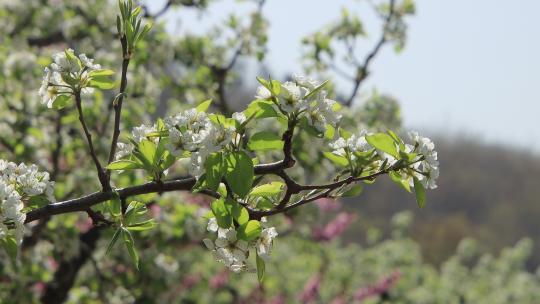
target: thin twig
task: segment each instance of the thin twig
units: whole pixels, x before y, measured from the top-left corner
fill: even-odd
[[[356,77],[354,85],[351,93],[348,99],[343,103],[347,106],[350,106],[356,96],[363,81],[367,78],[369,71],[369,67],[371,63],[375,57],[386,43],[387,41],[387,34],[386,30],[394,15],[395,9],[395,0],[390,0],[389,6],[389,10],[388,14],[385,19],[381,36],[375,46],[370,53],[366,56],[362,65],[357,66]]]
[[[79,120],[83,128],[83,130],[87,140],[91,156],[95,165],[101,185],[102,185],[103,191],[109,191],[111,190],[109,182],[107,176],[104,171],[102,166],[96,154],[92,141],[92,136],[90,133],[85,121],[84,116],[82,109],[82,105],[80,91],[75,92],[76,105],[78,112],[79,116]]]
[[[114,129],[113,134],[108,161],[110,164],[114,159],[116,151],[118,139],[120,134],[121,110],[127,84],[127,70],[129,65],[131,54],[128,53],[127,39],[125,35],[121,36],[121,41],[123,53],[122,69],[121,82],[119,92],[115,101],[116,101],[113,105],[115,113],[114,122]],[[110,171],[107,171],[107,178],[111,177],[110,176]]]

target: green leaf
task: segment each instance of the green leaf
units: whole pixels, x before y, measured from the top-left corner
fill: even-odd
[[[257,272],[258,280],[261,284],[262,283],[264,278],[265,272],[265,263],[263,259],[257,254],[256,257]]]
[[[399,172],[393,171],[389,173],[390,178],[397,184],[408,192],[410,193],[412,192],[410,186],[410,184],[408,180],[404,180]]]
[[[238,239],[239,239],[249,242],[254,240],[258,238],[262,232],[262,228],[259,221],[255,220],[251,220],[237,228],[237,235]]]
[[[387,132],[398,145],[401,151],[403,151],[405,150],[405,146],[403,142],[396,134],[396,133],[391,130],[388,130]]]
[[[133,263],[137,270],[139,270],[139,257],[135,247],[134,240],[130,232],[130,231],[123,227],[122,226],[121,230],[124,242],[125,245],[131,258]]]
[[[110,254],[109,253],[112,249],[117,241],[121,233],[121,228],[118,228],[115,232],[111,240],[108,245],[106,250],[106,254]]]
[[[253,151],[272,150],[279,150],[283,149],[284,143],[279,135],[272,132],[267,131],[263,131],[254,134],[249,140],[248,144],[248,148]]]
[[[102,76],[110,76],[114,74],[114,72],[113,70],[105,69],[102,69],[98,70],[93,70],[88,73],[89,77]]]
[[[258,197],[259,196],[272,196],[281,193],[282,190],[284,186],[284,182],[271,182],[271,183],[258,186],[252,189],[250,193],[250,196]]]
[[[144,158],[148,163],[153,164],[154,162],[155,155],[157,150],[157,147],[154,142],[150,141],[146,139],[144,139],[139,143],[138,147],[139,151]]]
[[[243,225],[249,221],[249,214],[247,210],[247,209],[242,206],[237,202],[230,199],[227,199],[225,203],[228,208],[230,213],[234,219],[239,225]]]
[[[326,139],[330,139],[330,140],[334,138],[336,130],[331,124],[327,124],[325,134],[324,132],[324,136]]]
[[[206,186],[211,190],[216,191],[220,183],[222,178],[225,173],[225,168],[223,160],[222,153],[218,152],[219,153],[213,153],[208,156],[205,163],[206,182]]]
[[[129,226],[134,223],[141,222],[143,217],[146,215],[148,210],[145,204],[141,202],[135,201],[133,201],[128,204],[126,211],[124,215],[124,223]]]
[[[340,196],[345,197],[355,197],[360,195],[361,194],[363,190],[363,186],[360,184],[354,184],[349,190],[345,192]]]
[[[426,199],[425,189],[424,188],[420,181],[415,177],[413,177],[414,182],[414,186],[416,197],[417,203],[420,209],[425,207]]]
[[[229,153],[226,157],[226,162],[227,168],[225,178],[228,184],[234,193],[243,198],[248,194],[251,189],[254,173],[254,168],[253,163],[251,159],[245,152],[242,151]]]
[[[88,86],[96,88],[103,90],[108,90],[113,89],[116,85],[115,81],[111,79],[106,76],[95,76],[89,81]]]
[[[71,99],[71,95],[58,95],[55,99],[52,104],[52,107],[55,109],[61,109],[65,107],[70,101]]]
[[[106,203],[107,207],[107,209],[112,216],[116,218],[122,215],[122,206],[120,198],[116,195]]]
[[[218,199],[214,201],[213,201],[211,205],[211,208],[212,212],[216,218],[218,226],[222,228],[230,228],[232,224],[232,217],[223,199]]]
[[[279,81],[275,80],[271,80],[270,83],[270,90],[273,94],[274,96],[278,96],[280,92],[281,88],[281,83]]]
[[[8,254],[9,256],[12,260],[16,260],[17,259],[18,251],[18,247],[16,239],[12,236],[5,236],[4,238],[0,239],[0,243],[1,245]]]
[[[330,160],[331,161],[335,164],[339,166],[348,166],[349,164],[349,160],[345,157],[338,155],[335,154],[331,152],[323,152],[323,156]]]
[[[326,80],[314,89],[303,98],[306,100],[318,93],[321,90],[328,84],[328,80]]]
[[[206,112],[210,106],[212,102],[212,99],[208,99],[200,103],[196,108],[197,111],[200,112]]]
[[[366,135],[366,141],[375,148],[387,153],[392,156],[398,159],[400,158],[399,154],[396,148],[396,144],[393,138],[387,134],[383,133],[378,133],[371,135]]]
[[[127,227],[128,230],[133,231],[140,231],[149,230],[155,227],[156,225],[156,223],[154,219],[150,219],[142,222],[132,224]]]
[[[113,170],[122,170],[139,169],[143,166],[139,163],[131,160],[123,159],[124,160],[120,160],[110,163],[106,168],[106,169]]]
[[[257,200],[257,209],[268,210],[273,209],[274,207],[274,205],[272,201],[267,197],[259,197]]]
[[[174,164],[175,160],[176,162],[176,157],[175,157],[167,151],[165,151],[163,158],[163,162],[162,162],[160,167],[162,171],[164,171]]]
[[[256,100],[249,104],[244,113],[246,117],[250,117],[254,115],[254,118],[259,119],[274,117],[278,117],[279,115],[277,111],[275,110],[273,102],[264,100]]]

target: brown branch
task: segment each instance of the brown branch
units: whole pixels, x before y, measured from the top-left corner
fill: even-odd
[[[114,195],[112,191],[106,191],[104,192],[97,192],[81,197],[47,205],[37,209],[30,211],[26,214],[26,219],[25,224],[49,216],[74,212],[82,212],[95,205],[111,199]],[[149,182],[141,185],[133,186],[117,190],[118,195],[122,198],[126,198],[132,196],[151,193],[160,193],[174,191],[190,191],[195,184],[196,179],[192,177],[186,177],[184,178],[158,182]],[[256,175],[272,174],[284,168],[282,161],[272,163],[259,165],[255,166],[254,171]],[[204,191],[202,193],[212,196],[218,196],[214,192]]]
[[[347,106],[351,105],[359,90],[360,86],[367,77],[369,73],[369,67],[372,61],[382,48],[387,42],[387,34],[386,30],[394,15],[395,9],[395,4],[396,0],[390,0],[389,6],[389,10],[388,14],[385,19],[381,36],[375,46],[369,54],[365,58],[362,64],[357,67],[355,82],[351,93],[348,99],[343,103]]]
[[[108,161],[110,164],[114,159],[116,151],[118,140],[120,133],[120,129],[121,115],[122,105],[124,97],[127,84],[127,70],[129,65],[131,54],[129,54],[127,43],[127,39],[124,34],[121,39],[123,54],[122,69],[121,82],[118,96],[115,103],[113,105],[115,113],[114,122],[114,128]],[[110,176],[110,171],[107,171],[107,180]]]
[[[108,178],[104,171],[102,166],[96,154],[93,144],[92,140],[92,136],[90,133],[85,121],[84,116],[82,109],[82,103],[81,98],[80,91],[76,91],[75,94],[76,105],[78,112],[79,116],[79,120],[81,124],[88,143],[90,153],[95,165],[98,175],[98,177],[102,186],[103,191],[109,191],[111,190]]]

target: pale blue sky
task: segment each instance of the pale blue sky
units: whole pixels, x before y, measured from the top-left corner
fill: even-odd
[[[540,17],[540,0],[417,0],[417,14],[409,19],[408,43],[404,51],[397,55],[388,47],[377,57],[372,67],[373,74],[364,85],[361,96],[367,94],[373,87],[397,97],[401,104],[406,127],[439,132],[448,131],[453,134],[462,132],[476,136],[487,141],[531,148],[540,153]],[[341,8],[345,6],[359,14],[372,38],[376,39],[379,23],[363,0],[267,0],[265,11],[271,23],[268,46],[270,51],[265,62],[275,75],[283,75],[300,70],[300,38],[313,32],[339,16]],[[222,20],[234,9],[238,15],[249,11],[254,7],[246,4],[238,6],[234,1],[222,0],[211,6],[201,19],[190,10],[177,10],[166,13],[165,19],[169,21],[168,28],[171,32],[186,31],[201,33],[211,25]],[[336,77],[338,87],[349,93],[348,83]],[[153,9],[160,8],[164,0],[148,1]],[[361,45],[367,53],[369,41]]]

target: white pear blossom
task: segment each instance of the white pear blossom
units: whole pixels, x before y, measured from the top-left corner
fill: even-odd
[[[268,260],[270,256],[270,252],[272,247],[273,241],[274,238],[278,236],[278,234],[275,228],[273,227],[269,227],[271,228],[266,228],[262,230],[260,238],[257,241],[256,246],[258,255],[265,260]]]
[[[257,99],[266,100],[271,98],[272,97],[272,93],[264,86],[259,86],[256,91],[255,98]]]
[[[95,90],[87,86],[88,76],[90,71],[101,69],[101,65],[93,63],[93,59],[89,58],[84,54],[81,54],[77,57],[72,49],[68,49],[64,51],[52,55],[53,63],[44,69],[44,75],[41,86],[39,90],[39,95],[42,101],[48,108],[52,108],[54,100],[61,95],[69,96],[73,94],[73,86],[68,84],[64,79],[78,80],[82,94],[90,94]]]
[[[321,84],[318,83],[318,82],[310,78],[303,75],[298,74],[294,73],[296,74],[293,74],[293,79],[297,84],[298,85],[306,88],[310,90],[310,91],[314,89]]]
[[[289,113],[292,112],[305,110],[307,108],[308,104],[304,97],[309,93],[308,89],[299,86],[293,82],[286,82],[282,84],[281,89],[279,103],[282,109]]]
[[[132,129],[132,137],[135,142],[140,143],[142,140],[147,138],[147,134],[149,134],[157,131],[157,127],[155,124],[152,126],[150,126],[143,124],[139,126]]]
[[[197,111],[196,109],[190,109],[165,119],[164,122],[169,134],[169,142],[167,148],[173,156],[181,156],[185,152],[191,152],[191,165],[189,169],[189,173],[199,178],[204,172],[204,164],[209,154],[219,151],[231,142],[235,131],[233,127],[228,127],[221,124],[214,124],[210,119],[206,113]]]
[[[84,66],[92,70],[94,70],[101,69],[101,65],[93,63],[94,59],[88,58],[85,53],[81,53],[79,56],[79,58]]]
[[[417,168],[421,173],[417,173],[416,176],[418,178],[425,188],[433,189],[437,188],[436,180],[438,179],[439,175],[439,164],[437,152],[435,150],[435,146],[433,142],[429,138],[420,136],[417,132],[410,132],[409,135],[410,139],[413,141],[417,152],[423,157],[422,161],[418,163]]]
[[[129,144],[118,142],[117,145],[117,147],[115,155],[115,160],[118,160],[123,158],[129,155],[133,152],[133,146],[130,144]]]
[[[214,242],[208,238],[203,239],[203,242],[207,248],[213,252],[217,260],[222,263],[232,271],[238,273],[247,267],[245,263],[248,257],[249,250],[248,243],[242,240],[238,240],[236,235],[237,231],[233,228],[224,229],[219,227],[215,218],[210,218],[207,228],[209,232],[217,232],[217,237]]]
[[[372,148],[367,141],[365,137],[366,133],[367,132],[363,131],[359,135],[353,134],[347,139],[340,137],[336,140],[334,142],[330,143],[330,147],[334,150],[333,153],[342,156],[346,156],[348,151],[354,159],[354,152],[366,152]]]
[[[273,240],[278,234],[274,227],[267,227],[266,218],[262,217],[260,221],[263,229],[259,238],[250,242],[243,241],[237,238],[237,232],[234,227],[226,229],[219,227],[215,218],[210,219],[207,226],[207,230],[212,233],[217,235],[214,241],[210,238],[203,239],[203,243],[208,249],[212,251],[217,261],[222,263],[233,272],[240,272],[249,268],[246,263],[251,249],[255,250],[260,257],[266,260],[269,258],[270,251],[272,246]]]
[[[245,122],[247,118],[243,112],[236,112],[232,114],[232,118],[236,120],[237,122],[241,124]]]
[[[21,242],[24,231],[24,222],[26,218],[26,214],[21,211],[24,209],[24,203],[33,197],[42,196],[50,202],[55,202],[54,193],[54,182],[50,181],[48,172],[39,172],[36,165],[32,165],[28,166],[22,163],[18,165],[4,160],[0,160],[0,237],[6,237],[12,230],[17,241]]]

